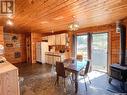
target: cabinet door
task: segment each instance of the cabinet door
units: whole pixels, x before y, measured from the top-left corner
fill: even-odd
[[[45,55],[45,63],[48,63],[48,55]]]
[[[55,58],[55,62],[56,61],[60,62],[61,61],[61,57],[56,56]]]
[[[46,55],[46,63],[48,63],[49,65],[50,60],[49,59],[49,55]]]
[[[66,45],[66,33],[62,33],[64,34],[61,34],[61,45]]]
[[[48,36],[48,45],[55,45],[55,35],[50,35],[52,36]]]
[[[14,69],[10,70],[9,71],[7,70],[7,71],[3,73],[0,73],[0,95],[20,95],[19,87],[19,83],[18,79],[19,81],[18,74],[18,70],[17,69]],[[9,66],[7,66],[7,69],[9,68]]]
[[[49,64],[52,64],[52,56],[47,57],[49,58]]]
[[[61,45],[61,35],[59,34],[57,35],[55,35],[55,41],[56,45]]]
[[[52,43],[52,41],[51,36],[48,36],[48,45],[51,45]]]
[[[51,38],[52,39],[51,44],[54,45],[55,45],[55,35],[52,35]]]

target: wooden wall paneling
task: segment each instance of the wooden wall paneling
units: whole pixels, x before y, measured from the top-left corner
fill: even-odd
[[[72,40],[72,34],[74,34],[70,31],[69,30],[68,35],[69,39],[68,37],[69,41],[69,57],[72,57],[72,51],[73,53],[72,48],[72,43],[73,45]]]
[[[26,60],[28,64],[29,62],[31,65],[32,61],[32,57],[31,53],[32,55],[31,50],[32,50],[31,47],[31,33],[27,33],[26,36],[26,58],[27,56]]]
[[[68,29],[67,25],[74,21],[72,16],[76,15],[76,19],[79,23],[81,28],[93,26],[102,25],[117,22],[115,21],[126,17],[127,15],[127,14],[125,11],[127,8],[127,1],[125,0],[91,0],[84,1],[82,0],[49,0],[45,1],[35,0],[16,0],[15,6],[16,12],[15,10],[15,15],[13,19],[15,24],[17,27],[24,28],[28,30],[31,28],[31,30],[37,32],[39,31],[43,33],[51,32],[51,30],[58,31],[66,30]],[[3,23],[2,19],[4,18],[0,18],[0,19]],[[6,20],[6,16],[4,19]],[[52,30],[51,27],[51,25],[52,26]]]
[[[5,51],[5,58],[11,63],[19,63],[26,62],[26,45],[25,41],[26,43],[25,39],[25,37],[26,39],[25,34],[21,34],[9,33],[5,33],[5,36],[7,34],[10,39],[10,40],[4,37],[4,41],[5,45],[4,43]],[[16,35],[18,39],[16,42],[12,41],[12,36],[15,35]],[[18,52],[22,55],[19,56],[21,57],[15,58],[15,53]],[[6,46],[9,44],[13,45],[11,46]]]
[[[4,45],[4,41],[3,34],[3,26],[0,26],[0,44]]]

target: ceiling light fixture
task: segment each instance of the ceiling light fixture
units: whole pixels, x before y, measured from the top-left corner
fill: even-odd
[[[11,19],[8,19],[6,23],[8,25],[12,26],[13,24],[13,23]]]
[[[69,25],[68,27],[70,31],[75,31],[79,29],[79,23],[75,20],[75,16],[73,16],[73,22],[69,24]]]

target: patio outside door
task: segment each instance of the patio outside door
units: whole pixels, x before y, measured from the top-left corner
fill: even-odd
[[[108,45],[107,47],[108,43],[108,33],[99,33],[97,34],[92,34],[92,50],[91,55],[92,59],[91,63],[92,61],[92,69],[94,70],[105,71],[106,73],[107,69],[107,55]]]

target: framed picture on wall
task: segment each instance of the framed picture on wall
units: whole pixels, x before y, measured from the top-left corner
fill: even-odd
[[[1,4],[1,14],[13,14],[14,10],[14,1],[2,1],[0,2]]]
[[[18,36],[14,34],[13,36],[12,34],[11,40],[14,42],[18,42]]]
[[[4,40],[10,42],[11,41],[11,37],[9,33],[4,33]]]
[[[18,51],[14,53],[14,57],[16,58],[20,58],[21,56],[21,52],[18,52]]]

